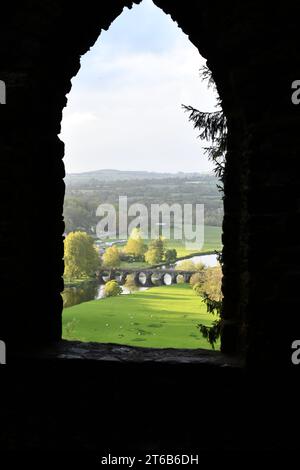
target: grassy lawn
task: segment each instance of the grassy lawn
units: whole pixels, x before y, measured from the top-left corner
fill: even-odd
[[[116,343],[137,346],[162,348],[166,347],[181,348],[204,348],[211,349],[209,344],[201,335],[196,326],[200,322],[209,325],[215,317],[207,313],[206,308],[201,300],[187,284],[156,287],[143,291],[132,294],[91,301],[67,308],[63,311],[63,334],[66,339],[75,339],[85,341],[94,341],[106,343]]]

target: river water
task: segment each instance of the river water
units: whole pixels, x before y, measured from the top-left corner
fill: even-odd
[[[200,255],[189,258],[187,259],[199,264],[199,261],[209,267],[213,267],[218,265],[219,263],[216,254],[212,254],[210,255]]]

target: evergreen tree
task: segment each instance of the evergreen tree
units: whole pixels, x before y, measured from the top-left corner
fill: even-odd
[[[227,123],[225,115],[221,107],[221,101],[219,95],[217,100],[219,109],[213,112],[207,112],[201,111],[189,105],[182,105],[184,110],[189,113],[189,120],[193,122],[194,128],[200,130],[199,138],[202,140],[210,141],[211,145],[205,148],[205,152],[210,160],[214,163],[216,175],[223,181],[225,166],[225,162],[227,147]],[[208,87],[213,87],[217,91],[211,72],[206,65],[201,70],[202,79],[208,81]]]
[[[211,145],[205,148],[205,152],[210,160],[214,163],[215,169],[215,173],[221,182],[219,189],[223,192],[223,185],[225,168],[227,145],[227,123],[225,115],[221,107],[221,101],[218,95],[218,110],[214,112],[206,112],[200,111],[191,106],[182,105],[185,111],[189,113],[189,120],[193,122],[194,128],[200,130],[199,139],[210,141]],[[216,314],[216,319],[210,328],[202,324],[198,325],[201,333],[209,342],[213,347],[221,334],[222,320],[221,316],[222,306],[221,281],[222,273],[220,267],[220,274],[215,272],[211,277],[209,286],[208,281],[204,286],[200,283],[196,283],[193,288],[197,292],[201,295],[207,307],[208,312]],[[201,70],[202,79],[208,81],[208,87],[213,87],[217,92],[215,83],[211,72],[206,65]]]

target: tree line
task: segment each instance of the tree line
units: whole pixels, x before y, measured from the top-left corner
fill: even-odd
[[[177,253],[175,249],[166,249],[164,239],[160,236],[156,239],[150,241],[149,245],[146,244],[142,237],[140,229],[134,228],[125,246],[121,249],[114,245],[107,248],[101,257],[98,249],[95,245],[93,237],[84,231],[80,231],[70,232],[66,237],[64,243],[64,258],[65,268],[64,275],[67,280],[71,280],[95,276],[96,272],[103,268],[107,268],[111,269],[120,266],[122,261],[145,261],[150,265],[154,265],[163,262],[170,264],[175,262],[177,257]]]
[[[150,215],[150,204],[160,204],[164,203],[171,204],[204,204],[205,208],[205,224],[213,226],[221,226],[223,217],[223,207],[222,198],[217,189],[217,180],[215,176],[209,175],[200,175],[193,180],[186,178],[174,178],[103,182],[88,186],[86,184],[67,186],[64,205],[64,216],[66,233],[77,230],[82,230],[92,235],[95,234],[95,228],[100,219],[96,215],[96,208],[101,204],[108,203],[113,205],[118,216],[118,205],[119,195],[122,194],[127,196],[129,204],[140,203],[146,206]]]

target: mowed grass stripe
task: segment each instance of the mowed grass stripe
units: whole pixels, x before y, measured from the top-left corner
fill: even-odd
[[[169,286],[154,287],[146,291],[135,292],[137,293],[87,302],[65,309],[63,313],[63,319],[64,337],[68,339],[75,339],[83,341],[93,341],[105,343],[114,343],[147,347],[166,348],[204,348],[211,349],[209,344],[201,335],[196,326],[200,323],[210,325],[215,317],[207,313],[205,305],[187,283]],[[65,326],[75,318],[74,327],[67,335]]]

